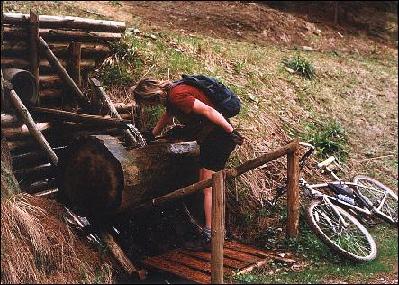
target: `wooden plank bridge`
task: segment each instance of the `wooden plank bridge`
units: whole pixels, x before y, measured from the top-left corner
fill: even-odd
[[[176,249],[160,255],[148,257],[142,261],[145,266],[172,273],[184,279],[203,284],[210,284],[212,280],[212,269],[211,262],[212,256],[211,252],[194,251],[182,249]],[[225,278],[229,278],[236,274],[249,272],[253,269],[267,265],[270,261],[279,261],[290,264],[295,262],[295,260],[278,256],[275,252],[265,250],[261,250],[251,246],[235,241],[225,241],[223,249],[223,274]]]

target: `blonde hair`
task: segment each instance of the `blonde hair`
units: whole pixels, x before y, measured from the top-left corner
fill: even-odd
[[[151,78],[145,78],[140,80],[137,84],[133,89],[133,95],[136,101],[140,102],[141,101],[147,101],[158,100],[162,103],[167,97],[167,95],[171,87],[172,83],[169,81],[161,81]]]

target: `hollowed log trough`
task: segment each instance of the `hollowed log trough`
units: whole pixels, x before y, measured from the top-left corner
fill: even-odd
[[[196,142],[160,142],[149,145],[142,148],[128,149],[116,138],[106,135],[93,135],[76,138],[68,147],[68,149],[60,158],[58,169],[59,198],[70,207],[79,215],[91,217],[98,219],[111,217],[117,214],[128,212],[137,206],[182,187],[195,183],[198,178],[198,166],[199,147]]]

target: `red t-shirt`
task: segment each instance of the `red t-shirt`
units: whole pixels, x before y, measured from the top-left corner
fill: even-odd
[[[201,90],[192,86],[183,83],[177,85],[170,90],[168,100],[171,108],[175,108],[180,111],[186,114],[190,114],[193,110],[194,100],[196,99],[200,101],[209,106],[214,107],[214,106],[211,102]]]
[[[179,121],[181,123],[186,126],[187,137],[201,141],[208,135],[211,130],[210,126],[213,125],[207,118],[201,115],[193,113],[193,108],[195,99],[200,101],[209,106],[214,107],[214,106],[211,102],[206,96],[203,91],[190,85],[181,83],[171,88],[169,92],[168,98],[167,111],[170,115],[175,116]]]

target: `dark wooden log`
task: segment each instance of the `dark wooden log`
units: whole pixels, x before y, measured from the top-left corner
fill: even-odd
[[[65,86],[65,85],[61,78],[57,75],[41,75],[39,79],[39,85],[41,89],[50,89],[57,88]]]
[[[8,144],[10,151],[12,154],[16,154],[28,149],[32,149],[31,150],[35,149],[39,149],[39,147],[38,145],[33,138],[27,138],[27,139],[15,141],[12,141],[8,142]]]
[[[34,193],[34,196],[43,197],[47,199],[56,199],[58,191],[58,188],[50,188],[50,189],[39,192]]]
[[[80,89],[81,87],[81,75],[80,71],[81,55],[81,43],[77,42],[72,42],[69,47],[70,57],[68,63],[68,72],[73,80],[74,80],[76,84]]]
[[[47,154],[54,165],[57,165],[58,161],[58,157],[51,148],[49,144],[45,138],[42,134],[37,128],[35,123],[32,118],[29,111],[27,109],[23,104],[21,100],[15,92],[14,90],[10,90],[9,94],[11,99],[12,103],[20,115],[22,119],[27,126],[31,134],[40,146]]]
[[[54,178],[52,179],[48,179],[30,184],[31,185],[21,185],[21,188],[23,192],[26,192],[30,194],[33,194],[51,189],[52,189],[56,188],[57,184],[56,179]]]
[[[12,67],[15,68],[19,68],[28,70],[30,67],[30,63],[28,59],[23,57],[19,58],[9,57],[5,57],[1,59],[1,64],[2,68],[8,68]],[[49,61],[45,59],[41,59],[40,62],[40,67],[39,65],[40,73],[41,75],[50,73],[54,74],[55,73],[55,69],[50,65]],[[93,69],[96,65],[96,63],[94,59],[86,59],[81,61],[81,66],[82,70],[88,70]],[[61,59],[59,61],[62,66],[66,66],[67,62],[65,60]]]
[[[111,21],[99,20],[84,18],[68,16],[62,16],[40,15],[39,19],[40,27],[47,28],[62,28],[83,29],[93,31],[125,32],[126,27],[125,22]],[[29,14],[13,13],[4,13],[3,23],[7,24],[22,25],[27,23],[29,19]]]
[[[24,185],[31,184],[34,182],[49,178],[54,178],[56,174],[56,170],[55,167],[48,163],[31,168],[22,169],[14,171],[14,174],[18,181],[19,181],[20,185]]]
[[[15,127],[21,126],[24,123],[20,120],[19,120],[17,116],[12,114],[9,114],[1,113],[1,126],[2,128]]]
[[[98,57],[103,58],[110,55],[112,52],[108,44],[94,43],[86,43],[82,42],[81,45],[81,57],[82,59],[91,58],[96,58]],[[68,49],[69,43],[48,43],[49,47],[58,58],[63,58],[68,57],[69,53]]]
[[[55,56],[49,48],[47,44],[43,39],[44,38],[39,37],[39,40],[40,44],[45,50],[47,58],[52,66],[56,69],[57,73],[66,83],[71,89],[77,100],[83,107],[88,107],[89,103],[89,101],[68,74],[64,67],[63,67]]]
[[[207,179],[179,189],[160,197],[158,197],[139,205],[129,209],[121,209],[121,213],[124,212],[123,214],[133,214],[144,210],[153,208],[154,206],[158,206],[186,197],[212,185],[212,179]],[[298,145],[298,141],[297,140],[290,143],[275,150],[265,154],[259,157],[245,162],[239,166],[231,169],[226,169],[226,177],[231,178],[236,177],[248,171],[256,168],[270,161],[292,152],[295,151]]]
[[[39,28],[39,36],[48,41],[54,41],[62,42],[67,41],[86,42],[101,43],[105,44],[108,42],[116,41],[120,40],[122,35],[120,33],[100,32],[69,31],[52,29],[45,29]],[[4,40],[9,41],[20,41],[29,38],[29,32],[25,29],[21,28],[9,27],[4,27]]]
[[[100,124],[105,127],[115,127],[126,128],[127,121],[117,119],[109,118],[105,118],[101,116],[85,114],[78,114],[70,112],[54,109],[37,107],[33,107],[32,110],[36,115],[44,115],[50,120],[68,120],[72,122],[85,123]]]
[[[16,128],[2,128],[3,134],[7,139],[9,141],[11,141],[21,139],[25,137],[31,136],[31,133],[25,123],[21,126]],[[48,130],[51,127],[49,123],[37,123],[36,126],[37,130],[41,132]]]
[[[175,143],[157,143],[136,149],[127,149],[123,147],[120,141],[111,136],[99,136],[79,137],[68,147],[68,151],[60,159],[59,169],[60,197],[75,210],[77,214],[99,217],[111,215],[117,211],[122,212],[151,199],[167,193],[184,185],[190,184],[198,179],[198,163],[199,147],[195,142]]]
[[[38,18],[37,14],[35,14],[31,10],[30,15],[29,41],[30,44],[29,48],[30,54],[30,64],[31,62],[30,70],[34,77],[36,82],[37,90],[39,93],[39,67],[40,63],[38,42],[39,38],[39,29]],[[38,103],[40,106],[40,97]]]
[[[49,162],[49,160],[47,156],[44,152],[40,151],[31,151],[29,152],[20,154],[12,156],[12,163],[13,167],[15,170],[19,170],[23,168],[28,168]],[[55,152],[59,155],[56,149]]]
[[[104,232],[100,234],[101,238],[106,245],[112,255],[121,267],[128,275],[129,276],[135,275],[139,280],[143,280],[146,279],[147,275],[147,271],[137,269],[130,260],[125,254],[121,248],[115,241],[113,237],[110,233],[109,233]]]
[[[100,58],[104,58],[112,54],[112,52],[108,44],[96,43],[89,43],[81,43],[81,58],[84,59]],[[1,51],[2,57],[17,57],[26,56],[29,52],[29,48],[25,41],[16,42],[12,42],[9,41],[5,42]],[[59,59],[66,59],[69,55],[68,47],[69,43],[65,42],[53,43],[49,42],[48,46]],[[45,57],[44,51],[39,51],[40,57]]]
[[[212,178],[213,185],[212,186],[212,240],[211,244],[212,248],[211,265],[211,278],[212,284],[223,284],[223,253],[224,237],[225,207],[225,171],[222,170],[214,174]]]
[[[41,99],[44,98],[60,98],[63,96],[64,92],[64,90],[62,88],[58,89],[52,89],[54,88],[48,89],[49,88],[45,89],[44,88],[40,91],[39,95]],[[43,99],[42,102],[44,103]]]

